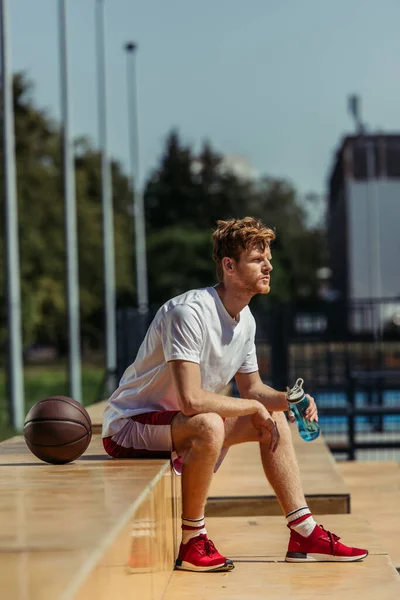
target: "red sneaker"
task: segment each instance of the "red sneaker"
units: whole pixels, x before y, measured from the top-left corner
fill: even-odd
[[[219,571],[231,571],[234,567],[233,562],[220,554],[216,549],[212,541],[205,534],[201,534],[193,538],[186,544],[181,543],[178,557],[175,564],[175,569],[202,572]]]
[[[323,562],[340,561],[347,562],[360,560],[364,558],[368,555],[368,551],[364,549],[355,548],[347,546],[341,543],[338,536],[326,530],[321,526],[316,525],[313,531],[309,537],[303,537],[294,530],[291,529],[288,551],[285,558],[286,562]]]

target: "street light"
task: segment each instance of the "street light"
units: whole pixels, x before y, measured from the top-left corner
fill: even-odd
[[[80,334],[79,295],[78,252],[76,202],[75,172],[73,143],[71,139],[71,115],[69,77],[69,67],[66,0],[59,0],[59,12],[60,74],[60,86],[63,146],[63,173],[65,216],[65,225],[67,268],[68,331],[69,335],[69,392],[71,397],[82,404],[81,367]]]
[[[24,399],[21,314],[19,249],[18,236],[18,215],[15,158],[15,145],[14,122],[12,76],[10,53],[8,10],[7,0],[0,0],[1,56],[1,78],[3,145],[3,186],[5,217],[6,268],[7,278],[8,328],[8,383],[10,390],[10,410],[11,422],[16,429],[21,431],[24,424]]]
[[[96,7],[96,44],[98,96],[98,124],[101,161],[101,184],[103,232],[104,283],[105,320],[106,389],[109,396],[116,387],[117,354],[116,343],[116,306],[115,273],[114,228],[111,172],[107,146],[107,119],[106,86],[104,10],[104,0],[97,0]]]
[[[134,195],[135,244],[136,259],[137,300],[139,313],[145,315],[148,311],[148,293],[145,226],[143,195],[140,183],[139,154],[139,143],[137,109],[136,63],[135,62],[136,52],[138,48],[137,44],[132,42],[125,43],[125,48],[127,55],[127,78],[128,100],[129,145],[130,153],[132,184]]]

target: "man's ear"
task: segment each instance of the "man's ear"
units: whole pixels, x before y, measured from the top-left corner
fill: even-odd
[[[222,264],[224,268],[224,270],[230,273],[233,271],[234,267],[234,263],[232,259],[228,257],[224,257],[222,260]]]

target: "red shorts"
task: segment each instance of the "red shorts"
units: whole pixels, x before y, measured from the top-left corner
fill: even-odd
[[[169,457],[172,449],[171,424],[174,417],[179,411],[158,411],[145,413],[129,418],[124,426],[118,433],[113,436],[103,438],[103,442],[104,448],[108,454],[114,458],[162,458]]]
[[[173,447],[171,432],[171,424],[174,417],[180,411],[170,410],[144,413],[127,419],[123,427],[115,435],[103,438],[103,445],[106,452],[113,458],[167,458],[171,457],[172,464],[174,469],[177,474],[181,474],[183,462],[183,457],[177,455]],[[218,469],[227,452],[227,449],[223,449],[214,471]]]

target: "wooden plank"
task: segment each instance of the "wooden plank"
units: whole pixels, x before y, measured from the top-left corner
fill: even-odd
[[[56,550],[43,551],[31,548],[26,551],[8,552],[1,552],[0,564],[1,596],[5,600],[56,600],[60,599],[70,580],[82,567],[86,558],[86,550],[77,551],[72,550],[68,551]]]
[[[352,462],[338,463],[339,469],[349,487],[351,494],[352,511],[368,519],[373,530],[379,538],[383,548],[388,552],[395,567],[400,568],[400,549],[398,541],[398,529],[395,525],[398,521],[398,514],[400,503],[400,468],[398,463],[393,461],[372,461],[370,462]]]
[[[271,495],[253,497],[249,496],[239,496],[223,498],[217,498],[213,497],[208,499],[206,509],[206,516],[232,517],[237,516],[260,516],[264,515],[277,516],[282,515],[282,510],[279,503],[271,490]],[[306,493],[306,500],[309,507],[313,514],[346,514],[350,512],[349,495],[312,496]]]
[[[106,400],[101,401],[86,407],[86,409],[90,417],[92,424],[92,431],[97,434],[101,434],[102,428],[103,414],[105,407],[108,401]]]
[[[121,552],[127,540],[116,540],[114,554],[112,548],[87,580],[74,600],[107,600],[111,597],[129,597],[133,589],[136,597],[145,600],[150,597],[154,600],[163,598],[171,575],[174,555],[170,553],[173,545],[171,537],[165,536],[165,531],[172,531],[171,522],[172,514],[170,502],[168,507],[168,493],[162,489],[161,479],[154,490],[151,501],[144,504],[135,516],[135,522],[140,531],[140,520],[147,521],[153,513],[154,531],[147,536],[131,537],[136,556],[140,557],[142,566],[144,557],[149,557],[149,568],[147,574],[138,569],[137,573],[128,574],[125,568],[125,551]],[[207,528],[218,548],[231,558],[239,565],[246,562],[261,563],[281,562],[286,552],[288,535],[284,520],[271,517],[261,517],[255,520],[240,518],[228,518],[224,519],[212,518],[207,520]],[[349,515],[324,517],[324,522],[340,533],[344,532],[347,542],[357,545],[366,545],[372,554],[382,554],[382,552],[366,521]],[[165,505],[156,515],[151,511],[160,506]],[[168,484],[166,489],[172,489]]]
[[[211,516],[225,514],[230,516],[247,514],[254,515],[276,515],[281,513],[275,494],[265,477],[259,454],[259,447],[257,443],[248,443],[232,447],[214,478],[211,485],[207,507],[207,514]],[[331,513],[350,513],[350,493],[322,436],[311,443],[304,442],[299,436],[295,426],[291,426],[296,453],[299,462],[304,491],[311,508],[316,514]]]
[[[235,560],[238,558],[256,560],[270,558],[277,560],[283,560],[286,554],[289,535],[285,518],[267,516],[259,517],[228,517],[222,518],[214,517],[208,518],[206,523],[208,535],[214,542],[219,551],[230,558]],[[341,537],[344,543],[358,547],[367,548],[370,554],[381,554],[385,553],[375,532],[365,518],[346,514],[342,515],[320,515],[317,520],[327,529],[332,531]]]
[[[193,573],[181,571],[174,571],[162,600],[207,600],[211,598],[215,600],[255,600],[269,598],[283,600],[319,600],[323,598],[340,598],[340,600],[353,600],[359,596],[366,600],[393,600],[400,596],[400,578],[387,555],[373,555],[363,561],[355,563],[325,563],[293,564],[266,560],[265,562],[237,562],[234,570],[228,573]]]
[[[49,465],[42,462],[31,454],[20,436],[0,445],[0,579],[2,583],[2,597],[9,599],[16,598],[47,600],[55,600],[61,597],[71,582],[83,580],[119,535],[131,522],[137,508],[154,486],[156,481],[170,470],[169,460],[145,460],[129,461],[111,459],[104,453],[100,436],[95,436],[84,456],[73,463],[65,465]]]
[[[340,535],[345,543],[368,548],[370,555],[363,561],[355,563],[327,563],[293,564],[284,562],[288,540],[288,534],[284,519],[273,517],[244,518],[240,517],[207,518],[207,530],[220,552],[233,559],[236,568],[230,573],[193,573],[178,571],[173,573],[162,600],[205,600],[209,598],[216,600],[254,600],[268,598],[284,600],[319,600],[324,597],[345,600],[354,600],[359,593],[366,600],[392,600],[400,596],[400,579],[389,558],[382,549],[375,533],[365,519],[348,515],[324,515],[318,519],[325,527]]]
[[[76,600],[109,600],[109,598],[130,598],[134,589],[135,596],[143,600],[161,600],[171,575],[175,558],[175,548],[173,514],[175,501],[172,482],[173,475],[169,469],[158,481],[138,508],[133,517],[84,581],[75,594],[76,582],[68,590],[70,597]]]

